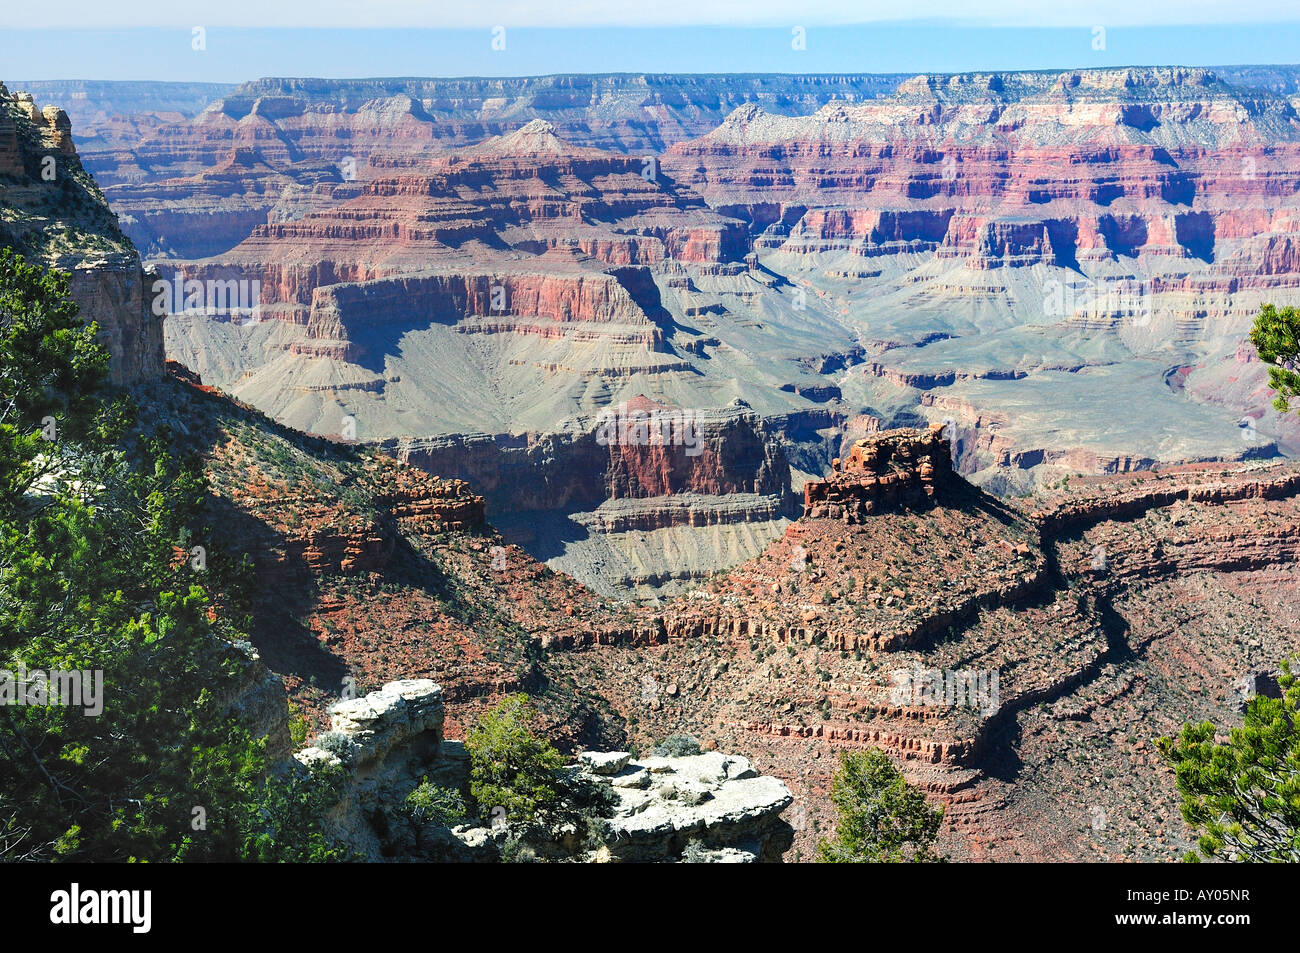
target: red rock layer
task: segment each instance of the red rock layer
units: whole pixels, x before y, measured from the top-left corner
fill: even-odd
[[[1140,255],[1188,259],[1201,273],[1269,284],[1268,277],[1293,272],[1300,170],[1300,121],[1286,99],[1227,86],[1205,71],[1090,71],[1057,77],[960,76],[919,78],[885,99],[863,105],[830,105],[811,117],[790,119],[745,106],[716,131],[670,148],[664,167],[703,194],[713,207],[747,218],[763,244],[801,253],[843,247],[866,258],[913,251],[966,260],[974,268],[989,268],[1043,263],[1073,267],[1082,262]]]
[[[834,475],[827,481],[810,481],[804,485],[804,512],[805,516],[860,521],[881,508],[902,505],[922,505],[935,498],[937,486],[950,477],[952,471],[949,443],[942,435],[943,427],[941,423],[926,431],[887,431],[871,435],[852,444],[848,458],[833,460]]]

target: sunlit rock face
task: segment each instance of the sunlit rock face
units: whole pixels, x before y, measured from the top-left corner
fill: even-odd
[[[11,93],[0,83],[0,242],[25,255],[31,261],[70,273],[70,294],[84,320],[95,323],[110,355],[110,378],[114,384],[129,385],[161,377],[164,365],[162,319],[153,310],[152,276],[142,269],[140,257],[120,228],[95,182],[85,170],[74,143],[71,122],[64,110],[50,104],[41,109],[29,92]]]

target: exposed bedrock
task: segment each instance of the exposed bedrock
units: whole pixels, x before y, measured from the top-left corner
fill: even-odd
[[[63,109],[53,106],[39,108],[31,95],[22,91],[12,94],[0,83],[0,234],[0,242],[39,264],[70,273],[69,293],[84,321],[98,325],[100,339],[109,352],[111,382],[124,386],[162,377],[164,366],[162,318],[152,312],[152,276],[143,270],[139,255],[122,231],[93,179],[84,169],[73,140],[71,123]]]
[[[746,758],[714,751],[679,757],[634,757],[630,752],[584,752],[570,771],[589,783],[608,787],[614,801],[604,846],[581,857],[594,862],[676,863],[681,862],[730,863],[779,862],[793,839],[793,830],[781,815],[793,800],[786,785],[777,778],[757,773]],[[486,828],[457,828],[454,836],[481,859],[494,859],[510,831]],[[539,854],[572,858],[574,848],[559,841],[540,846]]]
[[[1290,464],[1182,468],[1138,479],[1096,478],[1029,511],[1002,505],[951,474],[936,481],[928,451],[944,441],[934,432],[894,431],[857,444],[829,481],[834,489],[813,489],[818,498],[869,494],[876,505],[870,515],[856,521],[814,508],[758,557],[668,607],[662,618],[662,645],[712,646],[712,657],[726,657],[743,693],[708,692],[710,718],[756,736],[839,746],[885,747],[913,765],[931,791],[959,799],[987,764],[993,740],[1021,712],[1049,705],[1129,660],[1131,650],[1112,604],[1133,586],[1264,570],[1292,563],[1300,549],[1300,478]],[[820,686],[771,685],[778,666],[760,664],[772,646],[786,646],[790,659],[813,658],[828,671]],[[793,700],[775,713],[758,702],[754,683],[743,678],[757,664],[773,697]],[[876,497],[883,473],[916,492]],[[584,643],[560,639],[553,648],[582,648]],[[872,660],[865,670],[849,658]]]
[[[737,410],[698,413],[685,443],[610,443],[600,426],[580,434],[506,435],[462,435],[389,442],[383,446],[403,459],[430,472],[459,476],[481,491],[487,500],[490,521],[532,554],[607,594],[651,594],[660,587],[696,579],[723,565],[747,559],[781,530],[795,509],[783,432],[778,423]]]
[[[360,326],[386,324],[417,327],[430,321],[452,325],[468,318],[536,317],[545,321],[648,325],[648,333],[657,331],[632,293],[653,289],[653,282],[639,269],[629,268],[609,274],[600,272],[513,274],[509,272],[478,274],[462,272],[418,277],[398,277],[356,284],[341,284],[318,288],[312,296],[307,328],[311,338],[345,338],[353,322]]]
[[[239,506],[251,519],[235,521],[218,529],[223,544],[253,556],[259,576],[281,593],[297,595],[310,591],[318,578],[335,574],[382,573],[400,546],[403,534],[418,533],[433,537],[449,533],[481,533],[486,528],[484,499],[461,480],[435,478],[380,457],[368,466],[363,477],[352,485],[366,494],[370,505],[362,512],[353,510],[328,493],[283,493],[255,482],[240,493]]]
[[[701,412],[692,444],[601,444],[597,429],[580,434],[506,435],[453,435],[416,440],[391,441],[382,445],[429,472],[466,480],[487,498],[490,510],[511,513],[545,510],[593,509],[605,500],[646,499],[683,492],[704,495],[750,494],[782,498],[789,492],[790,472],[786,456],[772,425],[752,414],[739,411]]]
[[[832,479],[825,481],[810,481],[804,485],[804,516],[860,520],[871,515],[878,509],[903,504],[922,504],[934,498],[938,487],[950,480],[952,472],[951,450],[940,423],[925,431],[896,430],[874,434],[851,444],[847,457],[834,459]]]
[[[343,773],[342,796],[326,821],[337,837],[368,859],[498,861],[503,842],[520,832],[503,826],[442,828],[419,820],[403,808],[405,796],[423,779],[456,790],[467,787],[469,762],[463,744],[443,739],[445,715],[442,689],[429,679],[406,679],[389,683],[365,696],[332,705],[329,750],[311,745],[294,755],[297,770],[316,772],[330,768]],[[680,757],[650,757],[633,760],[632,753],[584,751],[565,771],[591,784],[607,787],[612,802],[603,847],[597,851],[567,841],[560,830],[531,846],[555,860],[678,862],[686,855],[711,862],[779,862],[794,833],[781,816],[793,799],[781,780],[757,773],[746,759],[713,751]]]
[[[129,385],[162,377],[164,367],[163,318],[154,312],[153,284],[157,276],[142,269],[138,257],[132,254],[119,259],[73,268],[69,291],[84,321],[96,323],[100,330],[99,339],[110,353],[110,379],[116,384]]]
[[[751,105],[736,109],[715,131],[671,146],[663,160],[664,169],[706,197],[712,206],[749,222],[760,246],[807,253],[841,249],[865,257],[914,252],[964,260],[975,269],[1041,264],[1069,266],[1146,255],[1213,263],[1227,243],[1266,231],[1295,232],[1293,213],[1265,224],[1270,209],[1292,206],[1300,179],[1300,123],[1286,98],[1230,86],[1209,72],[1154,69],[916,77],[888,97],[868,102],[829,104],[811,116],[780,116]]]

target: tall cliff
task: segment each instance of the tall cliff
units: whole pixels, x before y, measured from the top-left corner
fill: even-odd
[[[151,277],[144,271],[138,253],[123,232],[90,174],[84,169],[72,139],[71,124],[64,110],[49,105],[40,110],[30,94],[19,92],[12,94],[0,83],[0,242],[33,261],[71,273],[70,293],[85,321],[98,324],[101,339],[111,354],[110,375],[114,384],[128,385],[160,376],[164,366],[162,320],[152,314]]]

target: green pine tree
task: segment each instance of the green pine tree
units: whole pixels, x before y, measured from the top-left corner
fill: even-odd
[[[1300,312],[1288,305],[1279,311],[1273,304],[1265,304],[1256,319],[1249,337],[1261,360],[1269,365],[1269,386],[1277,393],[1272,405],[1283,414],[1291,410],[1291,400],[1300,394]]]
[[[1210,721],[1185,725],[1177,738],[1160,738],[1157,743],[1160,751],[1174,768],[1184,818],[1198,836],[1198,849],[1203,857],[1255,862],[1300,862],[1300,685],[1290,660],[1284,660],[1281,699],[1255,695],[1248,703],[1242,727],[1230,730],[1227,742],[1217,742],[1218,730]],[[1188,854],[1186,860],[1198,860],[1197,854]]]
[[[841,753],[840,765],[832,782],[831,798],[837,810],[837,827],[834,839],[820,841],[818,848],[820,861],[830,863],[860,863],[939,862],[945,859],[935,852],[935,843],[944,813],[942,807],[931,807],[923,793],[909,784],[887,755],[875,748],[862,751]]]
[[[319,827],[325,789],[269,771],[264,746],[227,712],[222,701],[247,662],[240,651],[243,572],[235,562],[212,550],[201,572],[189,560],[192,541],[208,538],[206,504],[209,494],[199,462],[170,454],[165,433],[144,436],[136,425],[128,399],[105,389],[108,356],[67,298],[68,276],[29,265],[7,249],[0,252],[0,580],[0,675],[14,682],[19,670],[102,673],[102,711],[96,714],[23,693],[29,704],[0,704],[0,860],[144,861],[331,858],[338,855]]]

